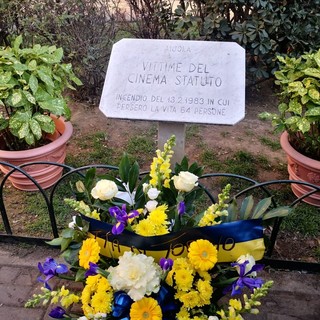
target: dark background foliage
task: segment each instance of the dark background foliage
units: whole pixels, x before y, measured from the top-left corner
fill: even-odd
[[[94,102],[96,98],[100,96],[108,61],[113,43],[124,37],[151,38],[185,39],[215,41],[235,41],[246,49],[247,59],[247,84],[249,85],[270,77],[277,67],[275,57],[280,54],[297,55],[318,49],[320,45],[320,0],[272,0],[268,1],[258,0],[180,0],[174,5],[170,0],[125,0],[121,2],[116,0],[2,0],[0,4],[0,45],[8,45],[13,37],[18,34],[23,34],[26,45],[36,43],[56,44],[64,49],[66,61],[72,62],[75,71],[84,84],[78,93],[80,99]]]

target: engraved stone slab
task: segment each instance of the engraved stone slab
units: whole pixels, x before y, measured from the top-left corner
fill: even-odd
[[[228,124],[232,125],[243,119],[245,115],[245,50],[236,43],[225,42],[171,40],[123,39],[113,46],[100,103],[100,109],[107,117],[114,118],[174,122],[214,124]]]

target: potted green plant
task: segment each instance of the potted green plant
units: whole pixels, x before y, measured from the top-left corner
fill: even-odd
[[[42,161],[38,157],[49,150],[49,155],[45,155],[45,160],[63,163],[65,156],[65,146],[72,133],[72,123],[64,121],[70,119],[71,111],[63,94],[66,89],[75,89],[73,85],[81,85],[81,81],[75,76],[71,64],[62,63],[63,49],[52,46],[43,46],[37,43],[32,47],[21,48],[22,44],[22,35],[14,39],[12,46],[0,47],[0,141],[1,145],[0,160],[17,165],[25,162]],[[43,172],[48,166],[43,165],[38,167],[33,166],[25,170],[46,188],[54,182],[41,181],[46,178],[55,179],[60,176],[62,169],[58,167],[49,166],[50,173]],[[18,189],[37,189],[31,181],[21,183],[17,180],[25,179],[24,175],[15,172],[9,178]],[[1,165],[2,173],[7,173],[11,168]],[[36,153],[36,159],[29,153]],[[59,149],[50,151],[52,146]]]
[[[278,59],[280,66],[279,70],[275,72],[275,84],[280,85],[278,113],[271,113],[265,112],[260,114],[260,118],[271,120],[276,132],[283,132],[280,139],[281,146],[287,154],[288,164],[289,179],[300,180],[320,185],[320,48],[318,51],[305,54],[299,57],[279,56]],[[299,196],[311,190],[295,183],[292,187],[294,193]],[[306,202],[315,205],[320,206],[320,195],[314,194],[306,198]]]

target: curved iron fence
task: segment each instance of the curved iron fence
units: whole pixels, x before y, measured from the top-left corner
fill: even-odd
[[[56,214],[56,210],[54,202],[61,185],[70,183],[72,179],[83,179],[87,170],[94,168],[103,172],[117,171],[118,167],[100,164],[94,164],[76,168],[63,164],[59,164],[52,162],[32,162],[26,163],[20,166],[15,166],[5,162],[0,161],[0,165],[5,165],[11,168],[10,172],[3,176],[0,185],[0,208],[3,226],[3,231],[0,231],[0,241],[11,242],[22,242],[35,243],[43,245],[46,241],[59,236],[59,232],[62,228],[57,225]],[[7,212],[7,204],[4,196],[6,187],[9,183],[8,180],[14,172],[19,172],[28,179],[33,182],[37,189],[36,193],[41,195],[50,221],[51,229],[51,235],[44,237],[21,234],[13,232],[12,223]],[[209,203],[216,203],[218,194],[221,190],[217,181],[222,180],[236,186],[233,190],[232,198],[237,199],[253,193],[260,198],[273,196],[271,206],[275,208],[283,204],[278,201],[277,194],[273,189],[274,187],[289,186],[292,184],[298,184],[310,187],[309,192],[299,197],[293,197],[285,206],[294,207],[300,203],[307,197],[313,194],[320,194],[320,186],[305,182],[293,180],[275,180],[263,182],[262,183],[250,178],[240,175],[225,173],[210,173],[204,175],[199,178],[199,185],[204,191],[208,199]],[[315,263],[287,260],[273,258],[273,253],[283,218],[275,218],[269,232],[269,238],[267,248],[264,259],[264,263],[276,268],[296,270],[304,270],[312,272],[320,272],[320,263]],[[48,189],[44,190],[34,178],[27,171],[28,166],[34,166],[36,165],[49,165],[58,166],[63,168],[63,174],[55,184]],[[148,172],[141,172],[141,177]],[[10,194],[6,196],[10,198]]]

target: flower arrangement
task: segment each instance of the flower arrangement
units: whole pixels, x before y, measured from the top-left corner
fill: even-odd
[[[64,199],[78,213],[59,238],[53,239],[49,244],[61,246],[62,256],[67,264],[48,258],[43,264],[39,262],[38,267],[43,276],[38,279],[43,284],[42,293],[36,294],[26,303],[26,307],[32,307],[42,302],[56,305],[49,314],[54,319],[72,319],[83,320],[108,319],[197,320],[242,319],[245,312],[258,313],[259,300],[266,295],[273,282],[259,279],[256,273],[264,267],[254,262],[263,257],[264,251],[261,218],[268,219],[289,211],[283,208],[268,210],[270,199],[264,199],[252,210],[253,205],[250,197],[246,198],[239,210],[234,201],[229,202],[231,185],[227,185],[218,196],[217,202],[198,212],[202,189],[198,180],[203,169],[194,163],[189,167],[186,157],[171,172],[171,160],[175,139],[173,135],[166,143],[163,151],[157,150],[157,155],[153,160],[149,174],[140,175],[137,163],[131,163],[125,154],[119,166],[119,178],[110,174],[97,177],[95,169],[89,169],[83,181],[78,181],[75,186],[75,198]],[[81,289],[72,291],[66,284],[60,288],[52,289],[49,282],[53,276],[81,283]],[[231,243],[218,243],[224,236],[233,239]],[[235,221],[237,214],[248,221]],[[164,251],[163,246],[170,247]]]

